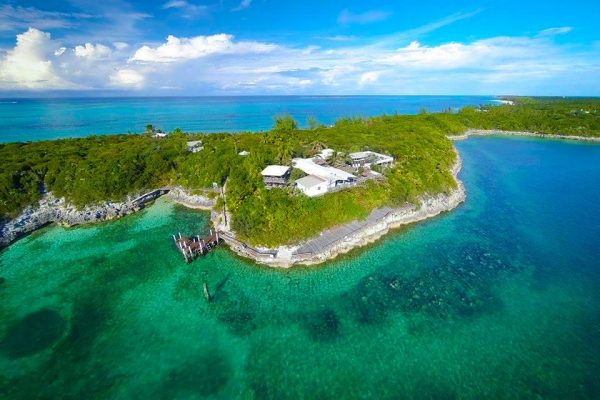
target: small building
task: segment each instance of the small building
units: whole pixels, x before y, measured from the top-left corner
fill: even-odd
[[[202,141],[200,140],[196,140],[198,141],[188,141],[187,143],[187,147],[188,151],[193,152],[191,153],[196,153],[202,150],[203,150]]]
[[[246,156],[250,153],[248,151],[244,150],[240,152],[239,151],[238,155],[242,156]]]
[[[268,165],[261,173],[265,187],[269,188],[278,187],[284,187],[287,185],[291,170],[290,166],[274,165]]]
[[[299,179],[295,183],[297,188],[301,191],[306,195],[310,197],[321,195],[327,193],[328,189],[328,182],[324,179],[314,175],[308,175],[304,177]]]
[[[154,130],[152,136],[152,137],[157,138],[163,138],[167,137],[168,134],[165,132],[161,130]]]
[[[331,158],[335,152],[333,149],[329,148],[325,149],[323,149],[317,156],[324,160],[327,160]]]
[[[352,161],[352,167],[356,169],[363,167],[369,168],[374,165],[385,167],[391,167],[394,161],[393,157],[371,151],[363,151],[349,154]]]

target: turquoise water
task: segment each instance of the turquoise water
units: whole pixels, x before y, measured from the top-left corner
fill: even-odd
[[[171,232],[200,232],[207,224],[207,215],[175,206],[162,200],[142,213],[109,223],[71,229],[50,227],[24,238],[0,253],[0,312],[0,397],[7,399],[59,398],[130,399],[286,399],[363,398],[470,399],[493,398],[597,399],[600,395],[600,252],[597,241],[600,236],[600,145],[515,138],[473,138],[456,144],[462,156],[468,201],[455,211],[386,236],[383,240],[325,265],[279,271],[257,266],[231,254],[225,246],[186,266],[170,241]],[[214,298],[209,304],[203,296],[202,284],[207,281]]]
[[[300,124],[305,125],[308,117],[313,115],[320,123],[331,124],[340,117],[355,116],[371,116],[386,113],[416,113],[422,108],[432,111],[441,111],[448,108],[458,108],[470,105],[488,104],[493,102],[494,96],[255,96],[223,97],[137,98],[11,99],[0,99],[0,142],[7,142],[50,139],[115,133],[142,132],[147,124],[153,124],[157,127],[169,131],[178,127],[186,131],[220,132],[249,130],[253,131],[270,129],[273,125],[273,115],[289,112]]]

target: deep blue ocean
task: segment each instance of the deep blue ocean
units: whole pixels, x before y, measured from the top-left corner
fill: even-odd
[[[0,142],[24,141],[86,136],[94,134],[135,133],[144,131],[146,125],[151,124],[166,131],[180,128],[186,131],[203,132],[230,132],[266,130],[273,126],[273,117],[278,114],[289,113],[304,127],[309,116],[315,117],[320,123],[331,124],[341,117],[359,116],[363,117],[389,113],[413,114],[423,109],[433,112],[451,108],[494,103],[495,96],[240,96],[236,97],[91,98],[23,99],[0,99]]]

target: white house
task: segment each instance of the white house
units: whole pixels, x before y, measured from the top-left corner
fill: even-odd
[[[363,151],[349,154],[352,161],[352,167],[356,169],[361,167],[365,167],[369,168],[374,165],[386,167],[392,166],[394,159],[393,157],[371,151]]]
[[[187,147],[188,151],[193,152],[191,153],[196,153],[202,150],[203,150],[202,141],[200,140],[196,140],[198,141],[188,141],[187,143]]]
[[[306,195],[310,197],[321,195],[327,193],[328,189],[327,181],[326,180],[314,175],[308,175],[295,181],[296,187]]]
[[[311,159],[296,158],[292,160],[293,166],[301,170],[307,174],[315,176],[325,181],[327,185],[327,189],[330,190],[340,185],[351,185],[356,183],[356,176],[340,169],[335,168],[328,165],[321,165],[317,164]]]
[[[333,149],[329,148],[325,149],[323,149],[317,156],[323,159],[323,160],[327,160],[332,157],[335,151]]]

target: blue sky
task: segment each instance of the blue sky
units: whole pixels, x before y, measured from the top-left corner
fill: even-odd
[[[569,1],[524,2],[504,0],[450,2],[446,1],[413,2],[403,1],[346,1],[198,0],[131,1],[119,0],[47,0],[43,1],[0,1],[0,94],[27,93],[97,93],[169,95],[284,94],[510,94],[533,95],[600,95],[600,29],[597,24],[600,6],[598,1]]]

